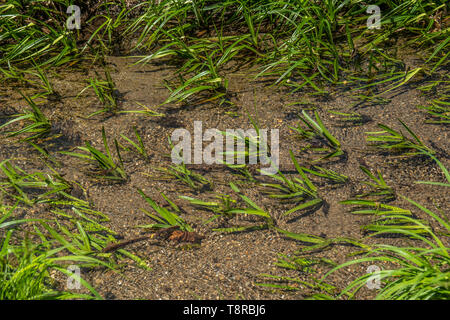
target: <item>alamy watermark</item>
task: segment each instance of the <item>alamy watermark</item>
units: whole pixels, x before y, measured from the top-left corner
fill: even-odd
[[[81,274],[80,268],[76,265],[69,265],[67,269],[70,275],[67,279],[67,284],[66,282],[67,289],[71,290],[76,289],[80,289],[81,287],[81,280],[80,282],[81,276],[80,278]]]
[[[70,30],[77,29],[81,29],[81,10],[79,6],[75,5],[72,5],[68,7],[66,13],[72,15],[68,17],[68,18],[66,22],[67,29]]]
[[[67,9],[66,13],[72,15],[68,17],[66,23],[67,29],[71,30],[76,29],[81,29],[81,10],[79,6],[75,5],[70,5]],[[381,29],[381,10],[379,6],[375,5],[369,5],[367,8],[366,13],[371,14],[367,20],[367,25],[368,29]]]
[[[365,272],[373,274],[367,279],[366,284],[367,287],[372,290],[375,289],[377,290],[381,288],[381,278],[380,273],[381,269],[379,266],[375,265],[370,265]]]
[[[366,12],[372,15],[368,17],[367,24],[367,28],[370,29],[380,29],[381,27],[381,11],[379,6],[375,5],[369,5],[367,8]]]
[[[208,165],[215,164],[257,164],[261,165],[261,174],[268,175],[272,175],[277,173],[279,166],[279,129],[270,129],[270,149],[268,143],[268,129],[250,129],[246,130],[240,129],[228,129],[225,131],[220,131],[214,128],[207,129],[203,133],[203,125],[201,121],[194,121],[194,131],[193,140],[191,133],[186,129],[180,128],[173,131],[171,137],[171,141],[177,144],[173,147],[171,155],[172,162],[176,164],[204,164]],[[204,148],[202,143],[214,140]]]

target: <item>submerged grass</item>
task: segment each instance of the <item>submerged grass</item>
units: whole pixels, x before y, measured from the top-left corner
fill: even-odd
[[[98,170],[91,171],[90,173],[94,178],[103,179],[115,182],[122,182],[126,181],[128,177],[125,171],[117,140],[115,138],[114,142],[118,160],[113,157],[109,148],[104,127],[102,129],[102,139],[106,154],[94,147],[89,142],[85,142],[86,146],[84,147],[79,147],[77,148],[87,153],[61,152],[61,153],[72,156],[78,157],[96,165]]]
[[[448,242],[450,226],[446,219],[411,199],[403,197],[409,202],[426,214],[431,219],[438,223],[443,229],[443,233],[438,233],[420,220],[412,218],[407,219],[413,225],[414,229],[404,226],[399,226],[392,228],[385,226],[380,227],[373,235],[400,234],[418,241],[423,247],[418,245],[403,247],[381,244],[375,246],[365,257],[344,263],[329,271],[324,278],[340,269],[354,264],[387,262],[400,266],[396,268],[388,268],[361,276],[354,280],[340,293],[338,297],[348,293],[351,298],[365,285],[370,278],[377,277],[381,282],[382,286],[376,295],[376,299],[413,300],[435,300],[440,299],[447,300],[450,295],[449,285],[450,277],[449,265],[450,261]]]
[[[392,83],[384,92],[388,92],[405,84],[420,72],[431,74],[448,63],[448,26],[442,18],[448,8],[446,2],[410,1],[380,1],[376,4],[381,7],[381,29],[377,30],[367,28],[366,4],[362,1],[328,1],[314,2],[290,1],[262,1],[207,1],[183,2],[161,1],[149,7],[146,3],[141,3],[131,10],[142,12],[124,32],[139,34],[137,49],[155,49],[150,55],[140,56],[140,62],[146,63],[152,60],[169,58],[180,66],[178,73],[182,81],[166,102],[179,101],[199,92],[210,92],[210,98],[222,97],[228,88],[222,70],[233,65],[238,67],[244,64],[257,65],[260,71],[254,76],[275,78],[274,84],[287,86],[295,92],[307,86],[320,95],[326,92],[322,87],[326,83],[340,84],[344,82],[367,83],[360,89]],[[424,66],[405,72],[404,65],[393,50],[387,48],[393,34],[407,38],[404,47],[425,47]],[[368,74],[367,78],[356,75],[363,70]],[[391,74],[380,78],[384,74]]]
[[[50,122],[37,105],[32,98],[26,96],[21,93],[22,96],[25,100],[30,108],[26,113],[14,115],[14,119],[11,120],[0,126],[0,130],[17,122],[20,123],[25,121],[29,123],[28,125],[21,129],[16,131],[11,131],[6,133],[6,137],[13,137],[17,136],[26,135],[27,136],[21,139],[23,141],[31,141],[48,136],[51,131],[51,124]]]
[[[29,107],[25,112],[16,114],[0,126],[1,135],[28,143],[54,163],[58,163],[40,143],[52,136],[52,124],[35,101],[38,97],[53,101],[61,99],[50,76],[52,71],[90,62],[97,76],[88,80],[88,85],[82,92],[92,89],[102,107],[89,116],[107,113],[112,116],[130,113],[161,117],[165,115],[139,103],[143,110],[120,110],[119,95],[105,62],[106,55],[112,53],[133,54],[138,65],[158,61],[176,66],[176,73],[164,82],[169,94],[162,104],[200,104],[213,101],[221,106],[233,105],[229,74],[237,70],[248,74],[254,80],[269,80],[272,85],[281,86],[292,93],[302,92],[327,98],[335,93],[329,87],[350,90],[359,100],[385,103],[387,94],[421,83],[424,94],[440,94],[424,106],[418,106],[427,116],[426,122],[435,125],[449,124],[448,66],[450,30],[447,1],[383,0],[373,3],[381,8],[380,29],[369,28],[366,1],[231,0],[223,1],[210,0],[184,1],[175,0],[143,1],[131,7],[127,1],[88,1],[81,3],[83,29],[67,30],[67,8],[73,1],[25,1],[5,0],[0,5],[0,83],[21,88],[36,87],[43,92],[30,97],[23,95]],[[296,255],[291,258],[281,254],[277,266],[307,274],[312,273],[315,266],[333,266],[323,279],[313,276],[310,282],[300,278],[263,275],[268,279],[280,282],[260,284],[267,287],[291,290],[307,287],[318,293],[315,298],[353,298],[374,274],[366,274],[353,281],[339,293],[324,280],[340,269],[354,264],[384,262],[399,266],[377,272],[383,284],[376,299],[447,299],[450,295],[448,237],[450,230],[447,219],[416,202],[397,194],[395,187],[387,184],[380,171],[374,172],[362,165],[361,169],[370,180],[363,182],[369,190],[340,203],[353,206],[352,213],[375,216],[374,221],[362,227],[371,239],[386,235],[404,236],[415,243],[407,247],[363,244],[366,239],[333,238],[291,232],[278,228],[276,216],[247,197],[233,181],[229,184],[238,201],[227,195],[216,195],[217,200],[206,201],[186,196],[180,197],[193,205],[214,213],[207,223],[221,217],[229,220],[243,214],[255,218],[256,223],[213,229],[220,232],[237,232],[268,229],[307,245],[303,251],[318,250],[344,243],[357,246],[365,252],[365,257],[336,266],[332,261]],[[49,173],[27,171],[14,164],[14,158],[0,161],[0,299],[86,299],[102,297],[84,279],[80,280],[87,293],[76,293],[57,289],[58,283],[51,279],[54,271],[71,276],[67,268],[70,263],[85,268],[118,268],[117,260],[127,256],[146,269],[145,261],[122,248],[113,254],[101,251],[109,244],[116,242],[114,231],[104,226],[107,216],[91,207],[90,201],[73,196],[71,191],[82,187],[76,182],[66,180],[51,167]],[[270,198],[293,204],[283,215],[289,215],[302,210],[315,210],[325,202],[313,178],[344,186],[349,178],[332,170],[312,164],[300,166],[291,151],[291,158],[296,170],[295,177],[289,177],[280,171],[271,176],[273,183],[259,183],[246,165],[226,165],[239,173],[247,183],[263,187]],[[446,181],[416,181],[440,188],[450,187],[450,175],[437,152],[429,147],[401,120],[401,131],[379,123],[380,131],[367,133],[367,139],[375,150],[406,157],[423,156],[433,160],[441,170]],[[303,110],[299,126],[290,128],[311,144],[307,148],[321,155],[312,162],[345,158],[344,146],[326,127],[316,110],[312,116]],[[87,141],[81,153],[63,152],[88,161],[97,168],[89,174],[98,180],[127,182],[128,178],[119,149],[131,150],[114,139],[116,157],[111,153],[104,128],[102,132],[103,152]],[[144,211],[155,223],[143,226],[150,228],[177,227],[190,233],[194,228],[181,217],[179,207],[162,193],[170,208],[162,206],[138,189],[139,193],[155,212]],[[212,181],[180,164],[161,169],[196,193],[215,190]],[[234,134],[234,139],[244,145],[244,151],[225,155],[237,160],[256,156],[248,150],[266,151],[268,147],[261,139],[258,124],[251,119],[256,135],[248,137]],[[14,214],[21,204],[27,209],[40,204],[48,205],[47,210],[57,219],[15,219]],[[150,157],[138,130],[134,127],[135,138],[120,135],[146,161]],[[361,124],[366,120],[357,112],[328,111],[347,123]],[[403,59],[403,50],[419,57],[420,61],[413,65]],[[415,210],[404,209],[390,203],[404,198]],[[443,231],[436,232],[428,220],[439,225]],[[97,66],[106,73],[104,77],[97,75]],[[420,219],[416,215],[417,208],[427,219]]]
[[[414,207],[413,211],[385,203],[398,198],[394,188],[387,185],[379,171],[375,174],[365,167],[360,168],[370,178],[370,182],[362,182],[372,189],[365,193],[356,195],[354,199],[344,200],[340,204],[356,206],[351,214],[375,216],[375,220],[361,227],[368,233],[366,237],[358,241],[348,239],[334,240],[308,236],[285,233],[290,237],[310,244],[306,251],[327,247],[331,244],[345,243],[354,245],[364,250],[351,253],[351,255],[363,254],[363,257],[355,259],[339,264],[327,260],[328,265],[335,265],[320,280],[313,275],[318,271],[307,267],[323,262],[319,259],[314,262],[296,255],[292,258],[281,257],[278,264],[282,268],[299,271],[304,277],[300,278],[263,274],[267,282],[258,283],[262,286],[286,290],[309,290],[312,299],[349,299],[358,298],[358,293],[366,286],[374,281],[379,283],[374,299],[393,300],[448,300],[450,296],[449,242],[450,226],[448,219],[444,212],[436,213],[423,205],[402,195],[398,196]],[[391,135],[388,140],[382,137],[381,141],[389,143],[393,142],[394,146],[400,145],[419,154],[432,158],[442,170],[445,178],[449,183],[450,177],[447,168],[440,162],[408,127],[401,123],[414,138],[411,142],[398,132],[386,127]],[[351,281],[344,289],[340,290],[326,281],[332,274],[354,265],[371,265],[377,271],[371,271]],[[369,239],[383,239],[383,237],[394,237],[407,239],[409,246],[398,246],[381,243],[366,245]],[[450,187],[448,183],[418,181],[418,183],[424,183],[440,187]],[[419,218],[418,213],[426,217]]]

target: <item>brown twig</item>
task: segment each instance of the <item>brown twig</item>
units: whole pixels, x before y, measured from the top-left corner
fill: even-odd
[[[134,243],[139,242],[144,240],[155,239],[165,240],[169,239],[169,238],[175,230],[179,229],[178,225],[171,227],[157,230],[156,232],[150,235],[148,235],[131,239],[126,240],[116,243],[109,244],[109,245],[105,247],[102,251],[104,253],[109,253],[115,251],[128,245]]]

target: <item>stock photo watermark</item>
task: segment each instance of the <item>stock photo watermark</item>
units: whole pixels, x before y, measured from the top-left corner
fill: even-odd
[[[203,164],[207,165],[216,164],[261,164],[261,174],[266,175],[273,175],[278,171],[279,165],[279,129],[270,129],[270,149],[268,145],[268,129],[250,129],[246,130],[240,129],[226,129],[226,131],[221,131],[215,128],[208,128],[203,134],[203,126],[202,121],[194,121],[194,129],[193,140],[191,133],[186,129],[180,128],[173,131],[171,137],[171,141],[177,143],[173,148],[171,154],[172,162],[176,164]],[[210,144],[203,148],[203,142],[208,142],[213,140]],[[224,163],[224,155],[226,159]]]
[[[375,5],[370,5],[369,7],[368,5],[366,12],[372,15],[368,17],[367,23],[367,28],[370,29],[380,29],[381,27],[381,11],[379,6]]]
[[[67,18],[66,25],[68,30],[81,29],[81,10],[79,6],[75,5],[71,5],[67,8],[66,13],[71,15]],[[367,20],[367,29],[381,29],[381,10],[379,6],[375,5],[369,5],[366,10],[366,13],[371,14]]]
[[[377,290],[381,288],[381,277],[379,273],[380,273],[381,269],[379,266],[375,265],[371,265],[367,268],[366,272],[372,274],[367,280],[366,283],[366,287],[369,289],[373,290]]]
[[[66,25],[68,30],[72,30],[77,29],[77,30],[81,29],[81,10],[79,6],[75,5],[72,5],[67,8],[66,13],[72,15],[67,18]]]
[[[67,289],[72,290],[76,289],[77,290],[81,288],[81,280],[80,282],[81,276],[81,272],[80,268],[76,265],[72,265],[68,266],[67,270],[70,275],[68,276],[66,284],[67,288]]]

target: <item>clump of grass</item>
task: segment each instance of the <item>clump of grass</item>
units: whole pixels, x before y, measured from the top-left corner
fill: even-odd
[[[417,229],[415,224],[411,224],[411,217],[413,217],[412,211],[395,206],[385,204],[372,200],[351,199],[339,202],[342,204],[355,206],[356,208],[350,213],[357,215],[371,215],[375,216],[375,220],[369,224],[362,226],[361,229],[371,232],[375,232],[381,229],[396,229],[400,227],[409,228],[411,232],[422,233],[424,229],[420,228]]]
[[[386,149],[395,153],[403,153],[403,156],[410,156],[423,155],[428,157],[435,161],[436,163],[442,171],[448,183],[424,181],[416,181],[416,183],[438,185],[448,187],[450,182],[450,174],[448,170],[436,156],[436,153],[431,149],[422,143],[415,133],[408,128],[404,123],[400,121],[401,123],[411,135],[414,139],[409,139],[403,135],[403,134],[383,125],[378,125],[387,130],[384,131],[367,133],[374,136],[368,136],[368,140],[377,142],[373,146],[377,148]],[[380,134],[386,134],[389,133],[389,135],[380,136]]]
[[[39,217],[30,219],[14,219],[14,213],[21,201],[16,195],[16,204],[11,207],[0,204],[0,232],[2,236],[0,240],[0,298],[8,299],[102,299],[93,287],[82,278],[75,278],[91,294],[82,294],[57,290],[56,287],[65,283],[58,283],[53,280],[53,274],[59,272],[71,278],[72,273],[66,268],[70,265],[75,265],[84,270],[91,268],[104,268],[117,269],[118,265],[115,260],[125,257],[134,260],[140,267],[148,269],[147,264],[144,260],[128,251],[122,249],[112,254],[103,253],[103,249],[114,239],[115,232],[100,224],[108,219],[104,214],[90,208],[88,203],[66,194],[67,185],[56,184],[49,186],[49,182],[53,181],[49,174],[47,180],[40,179],[44,175],[36,174],[33,180],[26,185],[20,185],[20,180],[17,184],[24,188],[40,188],[42,193],[37,198],[41,202],[50,204],[49,211],[55,215],[56,219],[40,219]],[[67,198],[52,197],[52,195],[66,195]],[[72,214],[67,211],[67,206],[71,206]]]
[[[332,110],[328,110],[326,111],[330,113],[337,117],[338,121],[339,121],[345,125],[353,124],[356,125],[361,125],[367,122],[368,121],[367,117],[356,112],[344,112]]]
[[[90,294],[82,294],[54,289],[56,284],[50,273],[58,271],[68,276],[75,276],[66,268],[70,265],[76,265],[80,268],[100,266],[112,268],[112,266],[95,257],[88,255],[86,251],[76,250],[71,250],[70,243],[65,240],[60,233],[42,220],[25,219],[19,220],[10,219],[16,207],[15,205],[0,217],[0,231],[5,230],[5,237],[0,240],[0,285],[0,300],[60,299],[101,299],[101,297],[91,285],[82,278],[74,278],[80,282],[80,285],[89,290]],[[45,235],[35,227],[38,238],[33,240],[27,236],[20,241],[14,236],[20,231],[11,228],[35,221],[49,231],[50,237]],[[86,245],[90,244],[90,239],[79,224],[80,235]],[[68,250],[72,253],[67,254],[64,250]]]
[[[25,73],[31,74],[35,76],[40,82],[40,86],[45,92],[38,95],[39,96],[43,95],[48,97],[49,99],[53,100],[60,97],[58,93],[55,91],[53,86],[46,74],[36,63],[34,63],[34,67],[33,69],[37,71],[35,72],[34,72],[30,70],[26,70]],[[36,83],[34,81],[28,80],[28,82],[32,83]]]
[[[222,30],[216,28],[217,37],[198,39],[191,39],[188,43],[185,38],[178,35],[184,31],[182,26],[165,31],[161,29],[161,32],[167,39],[167,43],[149,55],[144,57],[137,63],[147,63],[152,60],[171,57],[171,61],[177,61],[181,66],[177,72],[176,81],[166,81],[166,87],[172,92],[163,104],[186,101],[194,95],[198,95],[197,103],[200,103],[208,101],[219,100],[219,104],[230,101],[227,99],[228,87],[228,81],[223,75],[222,71],[228,63],[236,56],[246,57],[242,54],[255,51],[249,43],[249,36],[223,36]],[[185,7],[179,11],[189,10],[191,8]],[[167,3],[159,5],[167,7]],[[160,29],[165,27],[164,22]]]
[[[423,68],[419,67],[412,70],[407,69],[405,72],[400,71],[398,72],[392,72],[379,75],[383,80],[372,82],[374,81],[369,81],[370,83],[354,90],[359,90],[379,86],[383,84],[393,82],[390,88],[387,89],[382,92],[376,94],[372,94],[369,96],[360,95],[358,96],[364,100],[375,101],[381,99],[381,101],[386,101],[381,96],[404,85],[410,81],[416,74],[420,74],[423,70]],[[368,91],[372,93],[369,89]]]
[[[300,254],[289,256],[283,254],[279,254],[278,261],[274,264],[280,268],[292,270],[299,272],[300,274],[307,275],[307,280],[297,277],[278,276],[269,274],[263,274],[259,275],[267,282],[256,283],[257,286],[290,291],[305,291],[306,288],[315,292],[325,292],[331,294],[337,291],[335,287],[326,283],[321,282],[315,275],[317,272],[316,268],[322,265],[331,266],[337,265],[331,260],[322,258],[316,259],[303,256]]]
[[[98,263],[97,259],[86,257],[69,256],[55,257],[56,254],[64,249],[64,247],[50,250],[43,244],[32,244],[28,239],[24,239],[22,245],[13,245],[8,242],[12,233],[8,233],[7,239],[3,240],[1,243],[3,249],[0,253],[0,273],[2,276],[0,279],[0,299],[5,300],[68,299],[101,299],[101,297],[83,278],[78,278],[80,284],[91,292],[91,295],[85,294],[78,294],[74,292],[60,291],[52,289],[50,271],[57,270],[69,276],[75,277],[58,262],[63,260],[69,261],[73,264],[79,261],[89,261],[92,263]]]
[[[355,206],[355,209],[352,210],[352,214],[361,215],[373,215],[376,219],[371,223],[362,227],[363,230],[375,232],[381,229],[394,229],[400,226],[404,228],[410,228],[410,231],[419,233],[424,231],[421,228],[417,229],[415,225],[410,223],[411,217],[414,217],[410,210],[403,209],[396,206],[385,204],[394,200],[397,198],[395,190],[386,183],[379,169],[376,176],[366,168],[361,166],[361,169],[372,181],[363,181],[362,183],[369,186],[371,190],[362,194],[358,194],[352,199],[345,200],[340,202],[342,204]]]
[[[202,175],[193,171],[188,169],[185,163],[183,162],[181,153],[176,154],[181,163],[171,165],[168,167],[161,167],[155,168],[164,174],[157,179],[175,179],[187,186],[195,192],[208,190],[212,190],[213,187],[213,183]],[[172,142],[169,137],[169,144],[173,150],[174,147]],[[144,173],[146,175],[151,176],[151,175]]]
[[[120,113],[128,113],[141,114],[152,117],[164,117],[165,115],[164,113],[160,113],[153,110],[152,110],[146,106],[138,102],[135,103],[144,108],[144,110],[124,110],[117,112]]]
[[[422,153],[427,156],[434,160],[439,167],[441,169],[444,176],[447,181],[447,183],[438,182],[432,181],[417,181],[415,182],[421,184],[438,185],[436,186],[450,187],[450,174],[448,170],[437,157],[430,153],[426,151],[421,150]]]
[[[348,181],[348,177],[332,170],[328,169],[318,166],[312,166],[311,168],[301,167],[302,170],[318,177],[324,178],[328,180],[330,182],[334,184],[343,184],[347,182]]]
[[[50,66],[57,66],[69,62],[76,56],[77,50],[76,38],[71,36],[64,27],[67,16],[65,11],[69,4],[67,0],[60,0],[54,1],[50,4],[45,4],[41,2],[19,2],[9,0],[0,4],[0,29],[4,30],[0,37],[0,66],[13,66],[22,72],[33,66],[33,60],[39,67]]]
[[[154,200],[149,197],[140,189],[138,189],[138,192],[153,209],[158,215],[151,213],[144,209],[141,209],[144,213],[157,222],[153,224],[148,225],[144,225],[138,226],[144,228],[152,228],[157,229],[164,228],[168,228],[176,226],[180,228],[180,230],[185,231],[192,232],[193,230],[191,226],[183,220],[180,216],[166,208],[159,206]],[[178,213],[181,211],[175,203],[174,203],[162,193],[161,194],[168,203],[172,209],[174,211]]]
[[[122,134],[121,135],[122,138],[131,144],[142,157],[146,160],[148,160],[149,157],[140,135],[136,128],[137,127],[133,127],[133,131],[134,131],[136,137],[137,143],[132,140],[126,136]]]
[[[431,100],[432,101],[425,106],[421,105],[417,107],[426,111],[430,119],[426,120],[425,123],[440,124],[446,124],[450,123],[450,104],[449,100],[450,96],[450,88],[449,81],[436,81],[435,83],[431,83],[427,88],[422,89],[425,90],[432,91],[435,95],[437,92],[437,87],[439,87],[439,97]],[[434,90],[430,89],[433,88]]]
[[[411,136],[411,138],[406,137],[403,132],[395,130],[383,124],[377,124],[383,131],[371,132],[365,133],[368,135],[366,139],[368,142],[372,142],[371,146],[395,153],[400,153],[404,156],[414,156],[426,152],[430,154],[434,154],[434,151],[425,145],[413,131],[403,122],[399,120],[402,126]]]
[[[244,226],[221,228],[213,229],[214,231],[231,233],[234,232],[238,232],[258,230],[268,229],[272,229],[276,226],[276,222],[272,215],[265,210],[261,208],[250,199],[242,193],[238,187],[234,183],[230,182],[230,186],[234,192],[236,192],[242,200],[245,206],[238,206],[235,208],[227,210],[227,214],[234,215],[247,215],[259,217],[264,221],[256,225]]]
[[[81,51],[84,52],[89,48],[96,48],[100,47],[101,51],[105,53],[110,53],[114,52],[116,53],[120,50],[124,36],[122,29],[124,29],[124,25],[127,21],[126,17],[129,13],[125,1],[121,0],[122,1],[107,2],[99,3],[96,8],[101,14],[96,15],[87,20],[85,24],[89,25],[101,20],[102,22],[90,35],[89,39],[85,43]]]
[[[85,193],[76,182],[70,182],[66,180],[51,167],[47,167],[53,172],[49,173],[39,172],[29,173],[17,166],[13,166],[10,160],[6,160],[0,163],[0,171],[5,176],[0,179],[0,191],[8,198],[15,201],[19,204],[24,203],[28,208],[40,204],[45,204],[49,211],[61,220],[70,221],[77,221],[85,228],[90,231],[96,232],[98,231],[107,234],[115,235],[115,232],[108,228],[100,224],[110,220],[105,214],[91,208],[91,204],[87,201],[79,198],[71,194],[74,188],[78,188],[81,192]],[[69,207],[72,213],[67,212]]]
[[[119,109],[117,98],[117,90],[114,83],[112,79],[109,71],[105,69],[105,80],[100,80],[97,72],[96,71],[97,77],[88,80],[89,85],[82,90],[78,95],[78,96],[91,87],[94,91],[98,99],[104,107],[104,108],[89,115],[88,117],[90,117],[103,113],[107,112],[113,114],[118,113]]]
[[[118,143],[116,139],[114,140],[116,152],[117,152],[118,160],[119,161],[115,160],[111,153],[108,145],[105,131],[103,126],[102,129],[102,137],[103,143],[106,153],[105,154],[91,145],[89,142],[86,142],[86,147],[77,147],[88,154],[85,154],[70,152],[65,151],[61,153],[77,157],[88,161],[88,162],[96,164],[99,170],[89,173],[92,175],[101,179],[106,179],[111,181],[122,182],[126,181],[128,177],[124,169],[122,158],[119,150]]]
[[[204,93],[210,93],[209,95],[200,100],[201,102],[210,101],[217,99],[225,95],[223,91],[227,91],[227,81],[223,86],[221,83],[222,79],[216,75],[213,71],[205,70],[185,80],[182,76],[179,77],[180,85],[174,88],[169,85],[165,85],[171,92],[169,97],[165,100],[163,104],[167,104],[175,102],[180,102],[186,100],[193,95],[201,92]]]
[[[280,268],[292,270],[299,272],[299,277],[281,276],[270,274],[260,274],[259,276],[263,278],[265,282],[258,282],[256,285],[273,289],[292,291],[300,291],[304,294],[314,295],[314,299],[333,299],[331,295],[336,294],[337,288],[321,279],[316,276],[317,272],[317,267],[334,267],[338,265],[335,262],[326,258],[313,258],[310,256],[311,252],[319,252],[322,250],[328,249],[336,245],[351,245],[361,248],[365,252],[372,248],[360,241],[350,238],[344,237],[332,238],[328,239],[324,237],[303,233],[296,233],[281,229],[275,227],[275,230],[281,234],[302,244],[302,248],[288,256],[284,254],[279,254],[278,262],[275,264]]]
[[[40,172],[36,172],[31,174],[16,166],[11,165],[10,160],[5,160],[0,163],[0,171],[4,174],[5,178],[0,181],[0,190],[7,195],[30,206],[37,203],[51,202],[50,196],[53,194],[68,195],[63,191],[70,189],[70,184],[58,175],[47,175],[47,176]],[[40,190],[44,192],[33,198],[30,197],[31,190],[39,191]]]
[[[309,235],[284,232],[287,236],[313,245],[308,246],[290,257],[281,255],[277,264],[279,267],[299,271],[303,277],[291,277],[262,274],[261,276],[270,281],[256,284],[265,287],[292,291],[309,289],[312,293],[309,299],[352,299],[370,280],[375,278],[379,280],[381,286],[378,290],[375,299],[390,300],[447,300],[450,296],[448,285],[450,277],[450,272],[448,267],[450,260],[448,241],[450,226],[447,219],[442,215],[437,214],[411,199],[401,196],[424,213],[438,224],[442,231],[438,232],[425,221],[415,218],[410,211],[390,206],[390,219],[399,219],[407,223],[394,225],[382,224],[373,229],[371,234],[361,242],[350,239],[325,239]],[[362,248],[363,257],[351,260],[338,265],[331,260],[304,258],[304,253],[312,250],[323,249],[334,243],[349,243]],[[354,265],[365,265],[369,264],[384,265],[380,270],[357,277],[347,287],[340,291],[334,286],[326,282],[330,275],[335,273],[344,268]],[[383,244],[367,245],[363,244],[368,238],[393,235],[405,237],[415,241],[413,245],[402,247]],[[323,277],[318,278],[313,275],[317,272],[317,266],[333,266]]]
[[[221,103],[227,102],[228,81],[224,74],[231,67],[240,70],[243,65],[260,67],[254,78],[272,78],[275,85],[283,85],[295,92],[309,86],[316,94],[325,94],[324,84],[356,84],[364,82],[377,87],[388,82],[394,82],[389,91],[404,85],[421,73],[433,74],[447,66],[449,41],[446,20],[442,18],[448,8],[446,2],[442,0],[436,2],[426,1],[383,2],[382,28],[375,32],[366,27],[367,16],[367,6],[360,2],[347,2],[340,4],[328,1],[307,3],[289,0],[284,2],[265,1],[200,1],[192,2],[164,1],[144,1],[129,10],[125,1],[102,3],[93,10],[85,4],[80,4],[83,10],[89,13],[100,10],[100,14],[88,19],[86,23],[101,21],[82,44],[81,50],[76,46],[80,34],[63,29],[67,16],[65,10],[70,3],[65,0],[54,1],[48,6],[41,4],[19,3],[9,0],[0,6],[0,26],[6,31],[0,38],[1,50],[0,69],[11,77],[16,77],[5,67],[9,65],[28,67],[30,59],[39,57],[39,66],[61,65],[69,62],[79,54],[89,48],[108,52],[120,50],[123,39],[137,36],[135,49],[140,52],[140,62],[145,63],[155,59],[168,59],[178,66],[178,80],[169,86],[172,93],[165,103],[183,101],[200,94],[200,101],[219,99]],[[412,70],[405,70],[405,64],[397,57],[399,47],[421,47],[423,65]],[[396,49],[389,50],[393,34],[406,39],[405,44],[395,45]]]
[[[304,172],[304,169],[300,167],[291,150],[290,155],[299,176],[291,179],[286,178],[284,174],[282,174],[280,170],[276,175],[272,175],[271,178],[275,179],[282,183],[277,184],[273,183],[263,183],[262,186],[266,188],[266,194],[272,198],[293,202],[297,205],[284,213],[284,215],[288,215],[297,211],[314,208],[321,204],[323,200],[319,197],[317,188],[311,181]]]
[[[379,278],[383,287],[377,292],[376,299],[413,300],[433,300],[442,299],[447,300],[450,296],[450,291],[448,286],[450,278],[450,272],[448,267],[450,263],[449,247],[445,245],[448,241],[450,226],[447,220],[416,202],[405,197],[405,199],[423,212],[443,228],[444,233],[438,233],[420,220],[409,218],[410,223],[414,225],[416,230],[422,230],[423,232],[415,232],[408,227],[399,226],[395,228],[381,227],[372,236],[395,234],[400,234],[418,241],[421,245],[402,247],[381,244],[375,245],[373,249],[362,258],[344,263],[330,270],[322,279],[323,280],[338,270],[352,265],[364,263],[391,263],[400,267],[394,268],[388,268],[379,271],[374,274],[369,273],[359,277],[351,282],[337,297],[347,295],[351,298],[365,285],[370,278],[375,276]]]
[[[300,117],[301,122],[306,125],[306,129],[299,125],[296,127],[289,127],[293,130],[301,137],[305,139],[315,139],[325,146],[321,148],[314,148],[310,146],[311,150],[328,153],[326,155],[315,161],[325,160],[344,155],[344,151],[342,150],[340,142],[333,136],[325,126],[321,120],[317,112],[315,112],[315,120],[310,117],[303,109],[302,111],[303,117]]]
[[[190,204],[198,208],[212,212],[214,214],[205,224],[209,223],[220,217],[222,217],[228,220],[234,217],[236,215],[232,211],[236,206],[236,200],[234,200],[228,195],[214,195],[219,200],[215,201],[203,201],[192,197],[184,196],[180,196],[180,199],[186,200],[190,202]]]
[[[179,181],[193,190],[197,192],[198,191],[212,190],[213,186],[213,183],[202,175],[191,170],[187,169],[186,164],[183,163],[179,164],[171,165],[166,168],[162,167],[157,169],[165,174],[157,179],[175,179]]]
[[[443,101],[434,101],[428,106],[422,106],[419,108],[426,110],[428,114],[432,116],[435,120],[426,120],[427,123],[440,124],[449,124],[450,122],[450,108],[448,103]]]
[[[0,126],[0,130],[1,129],[14,123],[19,122],[25,121],[29,123],[28,125],[21,129],[17,131],[8,132],[6,137],[12,137],[19,136],[24,134],[27,135],[26,137],[21,139],[21,141],[31,141],[46,137],[50,134],[51,130],[51,123],[47,118],[42,112],[32,99],[26,96],[21,93],[21,94],[30,107],[30,108],[26,113],[14,115],[14,119],[11,120]]]
[[[228,142],[230,136],[233,140],[233,145],[236,144],[237,146],[236,150],[230,151],[226,151],[221,153],[222,158],[221,163],[225,165],[234,172],[236,172],[248,182],[256,182],[252,172],[249,168],[248,164],[256,164],[258,160],[264,165],[272,165],[268,156],[270,156],[272,151],[269,146],[267,140],[267,135],[261,132],[258,121],[255,121],[248,113],[247,115],[253,128],[244,133],[244,130],[239,129],[235,131],[217,131],[221,134],[226,137]]]
[[[371,181],[367,181],[363,182],[363,183],[371,188],[371,191],[366,193],[357,195],[356,198],[368,198],[376,200],[380,202],[386,202],[390,201],[395,200],[396,196],[395,192],[392,187],[391,187],[386,183],[380,170],[377,170],[377,175],[375,175],[368,169],[360,165],[360,169],[369,177]]]

